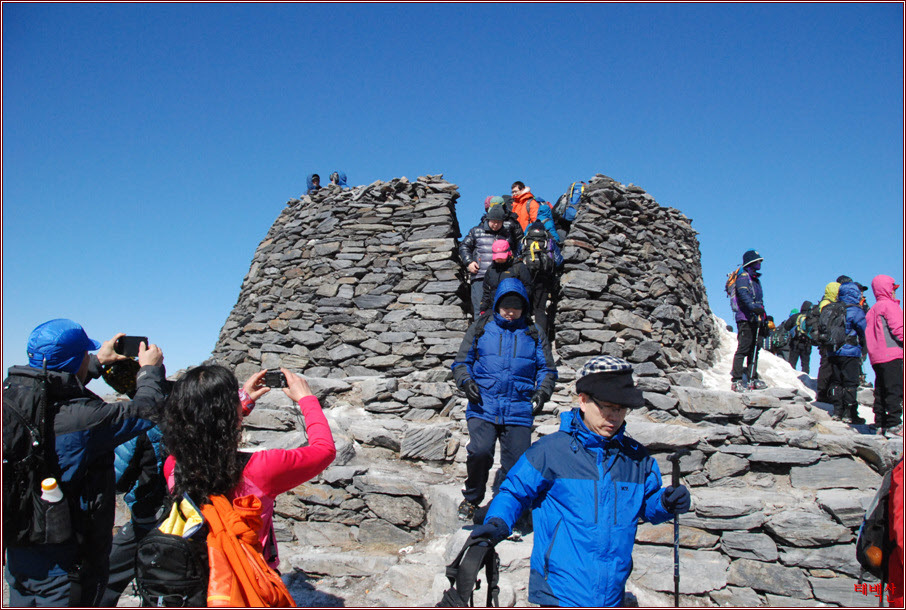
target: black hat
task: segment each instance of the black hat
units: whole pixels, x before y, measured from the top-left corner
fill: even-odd
[[[633,408],[639,408],[645,404],[642,392],[634,383],[632,365],[625,360],[612,356],[604,355],[590,359],[577,374],[576,392],[587,394],[598,400],[610,402],[622,406]]]
[[[502,308],[515,309],[519,309],[526,310],[526,302],[517,292],[508,292],[498,299],[496,306],[498,310]]]
[[[487,220],[504,220],[506,214],[503,205],[494,205],[488,210],[487,215]]]
[[[752,249],[745,252],[743,256],[743,268],[751,264],[756,262],[763,261],[763,258],[756,250]]]

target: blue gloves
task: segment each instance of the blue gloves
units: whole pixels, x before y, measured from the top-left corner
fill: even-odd
[[[488,540],[493,546],[507,537],[510,532],[509,528],[503,520],[497,517],[493,517],[485,524],[474,527],[470,536],[472,538],[482,538]]]
[[[678,514],[688,512],[691,506],[691,498],[690,493],[685,486],[680,485],[679,487],[668,486],[664,491],[661,497],[661,502],[664,508],[671,513]]]

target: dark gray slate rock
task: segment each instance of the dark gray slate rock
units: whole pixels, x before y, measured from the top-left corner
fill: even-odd
[[[765,529],[777,538],[790,545],[800,547],[807,547],[824,546],[847,542],[853,539],[853,535],[850,529],[834,522],[824,513],[809,512],[801,509],[792,509],[780,512],[769,517],[764,525]]]
[[[692,527],[710,530],[722,531],[729,530],[753,530],[763,525],[766,519],[765,513],[758,512],[739,517],[729,518],[707,518],[686,514],[681,517],[682,523]]]
[[[707,518],[723,518],[738,517],[758,512],[764,508],[764,503],[759,496],[751,494],[749,490],[743,488],[737,489],[722,487],[718,488],[697,488],[692,493],[694,510],[696,515]]]
[[[815,569],[828,569],[857,578],[860,573],[860,567],[856,559],[855,544],[847,544],[816,548],[801,548],[781,547],[780,560],[784,565]]]
[[[425,521],[426,515],[424,507],[411,496],[394,496],[383,494],[364,494],[363,499],[369,509],[379,517],[395,525],[410,528],[418,527]]]
[[[405,459],[437,461],[446,459],[447,440],[451,434],[445,427],[427,426],[423,427],[415,426],[410,426],[405,431],[400,449],[400,458]]]
[[[842,458],[824,461],[807,468],[793,467],[790,472],[791,482],[794,487],[809,489],[846,488],[865,489],[877,489],[881,478],[875,471],[857,460]]]
[[[812,597],[809,580],[803,570],[796,568],[789,568],[773,563],[768,563],[747,559],[735,559],[730,565],[727,577],[728,583],[739,586],[747,586],[757,591],[766,593],[770,592],[774,593],[779,592],[788,593],[791,597],[806,599]]]
[[[674,536],[674,528],[672,523],[665,523],[654,525],[643,523],[638,527],[636,539],[637,543],[663,545],[669,546],[673,544]],[[711,549],[717,544],[719,537],[704,530],[681,525],[679,533],[679,543],[682,548],[703,549]]]
[[[718,448],[719,451],[745,457],[751,462],[775,464],[805,465],[817,462],[822,456],[820,451],[787,447],[736,445],[730,445]]]
[[[712,481],[744,473],[749,470],[749,460],[735,455],[719,452],[714,452],[705,464],[705,472]]]
[[[850,490],[827,489],[817,492],[817,501],[819,506],[835,518],[838,522],[847,527],[852,528],[858,527],[874,495],[873,491],[862,491],[858,492]]]
[[[878,607],[879,598],[870,593],[866,595],[860,592],[856,592],[853,585],[858,582],[854,579],[841,577],[832,579],[811,577],[809,579],[814,596],[817,600],[831,604],[837,604],[844,607]]]
[[[728,559],[719,553],[711,551],[700,551],[681,549],[679,555],[681,577],[680,582],[680,594],[700,594],[724,588],[727,583],[727,570],[729,563]],[[673,571],[673,550],[668,546],[657,546],[636,544],[632,553],[633,563],[633,580],[640,585],[655,591],[672,592],[674,588],[673,579],[669,576]]]
[[[768,535],[761,533],[753,533],[737,531],[727,531],[720,537],[721,550],[732,557],[750,559],[767,562],[775,562],[778,558],[778,550],[776,544]]]
[[[707,417],[737,417],[743,414],[745,407],[738,394],[727,391],[699,390],[694,388],[674,386],[673,391],[679,401],[678,408],[681,413],[693,419],[701,419]]]
[[[721,590],[710,592],[710,598],[717,604],[724,607],[755,607],[763,605],[763,600],[753,589],[746,587],[739,587],[729,586]]]

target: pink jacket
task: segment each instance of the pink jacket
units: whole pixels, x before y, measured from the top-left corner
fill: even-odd
[[[242,479],[230,498],[253,494],[261,500],[262,527],[258,534],[263,547],[267,550],[269,541],[274,551],[272,558],[266,555],[269,565],[275,567],[279,563],[275,541],[270,541],[275,500],[278,495],[292,489],[313,478],[330,465],[337,453],[329,425],[316,396],[306,396],[298,402],[305,421],[308,445],[289,450],[279,449],[267,449],[253,453],[244,469]],[[173,488],[173,473],[175,462],[173,456],[169,456],[164,465],[164,474],[167,479],[169,488]]]
[[[873,279],[871,284],[876,300],[866,316],[866,340],[870,361],[872,365],[884,363],[903,358],[904,323],[903,319],[904,313],[899,300],[893,298],[894,287],[895,283],[892,277],[885,275],[878,275]]]

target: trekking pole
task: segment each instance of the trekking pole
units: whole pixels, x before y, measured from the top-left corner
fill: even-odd
[[[679,514],[674,512],[674,596],[675,606],[679,608],[679,584],[680,580],[679,563]],[[680,472],[679,461],[681,457],[691,454],[688,449],[680,449],[668,456],[668,460],[673,463],[671,484],[675,488],[680,485]]]

